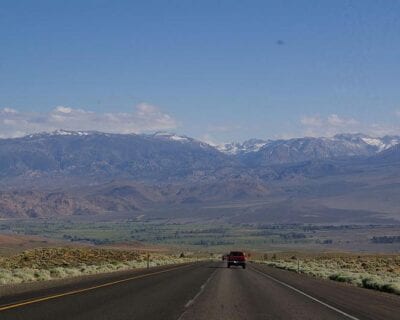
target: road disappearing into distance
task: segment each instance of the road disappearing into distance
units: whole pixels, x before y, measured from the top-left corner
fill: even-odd
[[[325,319],[366,319],[383,320],[398,319],[400,307],[400,296],[393,295],[360,288],[341,283],[319,279],[258,264],[249,263],[247,269],[232,267],[229,270],[223,262],[199,262],[191,264],[159,267],[146,270],[136,270],[129,272],[90,277],[79,282],[7,296],[0,297],[0,319],[5,320],[27,319],[31,320],[96,319],[180,319]]]

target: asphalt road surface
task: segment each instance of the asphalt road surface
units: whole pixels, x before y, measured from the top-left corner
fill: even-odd
[[[261,265],[251,264],[245,269],[233,267],[229,269],[221,262],[203,262],[191,264],[156,268],[146,270],[139,270],[128,273],[102,276],[77,283],[10,296],[0,297],[0,320],[28,319],[33,320],[94,319],[98,320],[107,319],[177,319],[181,320],[192,319],[316,319],[320,320],[341,319],[366,319],[383,320],[400,319],[400,296],[377,292],[331,281],[321,280]]]

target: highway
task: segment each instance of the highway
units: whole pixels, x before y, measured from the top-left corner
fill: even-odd
[[[31,320],[96,319],[172,319],[176,320],[199,319],[315,319],[321,320],[340,319],[366,319],[383,320],[400,319],[400,296],[377,292],[330,281],[317,279],[300,274],[249,263],[247,268],[226,268],[224,262],[201,262],[191,264],[152,268],[148,270],[136,270],[120,274],[110,274],[81,281],[77,283],[0,297],[0,320],[27,319]]]

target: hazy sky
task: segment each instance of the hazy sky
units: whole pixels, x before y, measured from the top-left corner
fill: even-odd
[[[142,132],[164,130],[196,137],[207,141],[220,142],[258,137],[265,138],[332,135],[338,132],[362,132],[378,135],[400,133],[400,0],[333,1],[329,0],[259,1],[180,1],[28,0],[0,0],[0,137],[17,136],[27,133],[61,128],[118,132]]]

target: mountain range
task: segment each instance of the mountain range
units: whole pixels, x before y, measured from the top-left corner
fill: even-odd
[[[284,140],[267,140],[253,139],[240,143],[231,143],[218,146],[217,149],[224,153],[239,156],[245,161],[249,161],[255,164],[259,164],[266,165],[270,164],[289,163],[320,159],[330,159],[357,156],[371,156],[388,149],[400,143],[400,136],[385,136],[381,138],[376,138],[361,134],[338,134],[331,138],[315,138],[309,137]]]
[[[68,131],[59,130],[51,133],[44,133],[9,139],[0,139],[0,217],[46,217],[64,215],[95,215],[101,213],[113,213],[150,214],[165,208],[173,208],[176,213],[181,211],[198,216],[217,215],[223,212],[238,219],[238,212],[259,221],[276,215],[277,208],[287,208],[282,211],[292,216],[293,210],[301,215],[305,212],[336,212],[340,210],[349,211],[349,217],[357,211],[373,220],[378,216],[383,219],[397,219],[400,194],[400,136],[371,137],[361,134],[342,134],[329,138],[314,138],[308,137],[284,140],[270,140],[252,139],[244,142],[213,146],[189,137],[166,133],[144,134],[111,134],[98,132]],[[225,209],[234,204],[234,209]],[[288,203],[297,203],[288,207]]]
[[[77,176],[114,178],[119,177],[141,180],[167,181],[195,176],[201,176],[212,171],[238,167],[252,169],[273,165],[296,163],[308,161],[340,159],[355,157],[370,157],[382,154],[382,157],[390,157],[397,153],[397,146],[400,142],[400,136],[386,136],[379,139],[360,134],[343,134],[328,138],[299,138],[287,140],[266,140],[254,139],[239,143],[233,143],[217,146],[213,146],[189,137],[163,133],[157,133],[150,135],[122,134],[109,134],[97,132],[75,132],[58,130],[52,133],[37,134],[19,138],[0,140],[0,177],[37,176],[60,176],[70,177]]]

